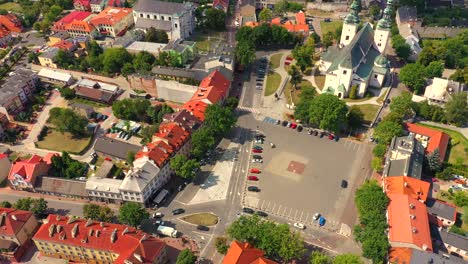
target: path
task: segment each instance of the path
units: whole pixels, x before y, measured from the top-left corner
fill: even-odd
[[[460,133],[466,138],[468,139],[468,127],[460,128],[462,127],[457,127],[440,123],[436,123],[431,121],[419,121],[419,123],[435,126],[439,127],[456,131]]]

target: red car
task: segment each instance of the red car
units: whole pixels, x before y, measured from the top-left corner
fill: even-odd
[[[332,134],[331,133],[328,137],[329,140],[333,140],[334,139],[334,135]]]
[[[256,176],[248,176],[248,180],[253,181],[257,181],[260,179]]]
[[[432,178],[432,182],[438,182],[440,181],[436,178]]]
[[[291,126],[292,129],[296,129],[297,128],[297,124],[296,123],[292,123]]]
[[[288,56],[287,56],[286,60],[292,61],[294,59],[292,57]]]
[[[291,62],[289,61],[285,61],[284,65],[285,64],[286,65],[290,65]]]
[[[257,168],[251,168],[250,171],[250,173],[253,173],[258,174],[262,172]]]
[[[256,149],[252,149],[252,152],[257,153],[262,153],[262,150]]]

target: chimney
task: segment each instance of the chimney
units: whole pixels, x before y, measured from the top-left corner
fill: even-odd
[[[145,234],[141,237],[140,242],[140,243],[146,240],[148,239],[146,238],[148,238],[146,234]]]
[[[59,215],[57,215],[56,220],[59,221],[61,220],[61,216]]]
[[[88,241],[88,238],[86,237],[80,242],[85,243],[89,242]]]
[[[129,232],[129,230],[127,226],[123,231],[122,234],[122,236]]]
[[[117,234],[117,229],[114,229],[112,233],[111,234],[111,243],[114,243],[115,242],[117,237],[116,238]]]
[[[91,229],[90,229],[88,233],[88,236],[92,236],[93,235],[93,231],[95,230]]]
[[[67,222],[67,224],[70,224],[76,221],[76,218],[73,216],[69,218]]]
[[[85,226],[86,227],[90,226],[92,224],[92,220],[93,219],[89,218],[86,223]]]
[[[404,187],[408,187],[408,184],[405,180],[404,185]]]
[[[62,226],[57,224],[56,228],[56,232],[59,233],[62,231]]]
[[[409,209],[414,209],[415,208],[414,204],[410,203],[409,207],[411,208]]]
[[[13,214],[11,217],[13,220],[17,221],[18,220],[16,216],[16,215]]]
[[[52,237],[54,233],[55,228],[55,224],[51,224],[49,227],[48,232],[49,230],[49,237]]]
[[[415,219],[417,217],[414,215],[410,215],[411,220],[412,219]]]
[[[134,257],[140,262],[143,263],[143,260],[141,255],[134,253]]]
[[[75,224],[73,228],[72,229],[71,233],[73,238],[76,238],[78,230],[78,224]]]
[[[96,230],[95,236],[98,237],[99,237],[100,230]]]
[[[103,227],[104,227],[104,222],[100,222],[100,226]]]
[[[417,229],[414,227],[413,226],[412,231],[413,233],[417,233]]]

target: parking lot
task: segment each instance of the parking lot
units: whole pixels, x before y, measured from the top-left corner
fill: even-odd
[[[254,174],[246,173],[246,190],[243,202],[245,206],[307,225],[318,225],[312,220],[314,213],[320,213],[326,220],[325,228],[339,232],[342,222],[351,227],[356,223],[353,200],[355,188],[362,183],[366,175],[371,172],[364,156],[370,154],[370,147],[365,144],[345,139],[329,140],[326,136],[322,138],[318,136],[309,135],[305,129],[302,132],[276,124],[267,118],[262,122],[257,121],[252,129],[266,136],[264,144],[256,144],[252,142],[252,146],[259,146],[263,147],[263,153],[250,153],[263,156],[263,163],[250,163],[250,168],[259,168],[262,172],[256,175],[260,181],[249,181],[247,177]],[[259,193],[247,191],[248,186],[256,186],[260,189]],[[349,185],[345,188],[341,187],[342,180],[346,180]],[[276,147],[272,148],[270,143],[274,143]]]

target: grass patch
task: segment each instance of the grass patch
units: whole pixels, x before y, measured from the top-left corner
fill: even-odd
[[[77,103],[84,104],[95,107],[100,108],[108,107],[107,106],[107,105],[100,103],[88,100],[81,98],[75,98],[71,100],[70,99],[70,103]]]
[[[196,46],[199,51],[209,52],[212,47],[215,46],[216,42],[220,42],[226,38],[219,32],[212,32],[202,33],[200,32],[195,35],[194,40],[196,42]]]
[[[367,122],[372,122],[380,106],[376,105],[368,104],[364,104],[362,105],[356,105],[364,114],[364,121]]]
[[[0,4],[0,9],[5,9],[3,10],[11,11],[17,13],[22,13],[23,11],[21,7],[18,3],[11,2],[7,2],[7,3]]]
[[[468,153],[464,150],[468,148],[468,140],[460,133],[456,131],[440,127],[419,123],[417,124],[419,125],[432,128],[447,133],[451,138],[451,149],[450,147],[448,162],[452,164],[457,164],[457,160],[463,160],[463,165],[468,165],[468,159],[466,158]]]
[[[374,96],[365,96],[361,98],[353,99],[348,98],[342,99],[346,102],[361,102],[369,100]]]
[[[197,213],[199,214],[194,214],[183,217],[182,220],[196,225],[211,226],[216,225],[218,222],[218,218],[216,215],[209,213]]]
[[[287,83],[285,90],[285,95],[288,99],[288,102],[292,102],[296,105],[300,102],[300,98],[299,96],[302,91],[307,90],[312,90],[314,89],[312,85],[309,81],[305,80],[304,80],[299,84],[298,85],[298,89],[294,89],[294,88],[291,83]],[[292,90],[292,94],[291,92]]]
[[[92,138],[91,136],[83,137],[79,138],[73,137],[69,132],[61,133],[53,129],[49,128],[47,134],[42,141],[39,141],[35,144],[38,148],[51,150],[60,152],[65,151],[71,153],[76,154],[80,153],[85,150],[90,143]]]
[[[387,89],[387,91],[381,95],[379,97],[377,100],[378,103],[381,104],[383,103],[385,97],[388,93],[390,90],[391,89]]]
[[[268,96],[274,94],[278,88],[281,83],[281,77],[278,73],[274,72],[272,73],[270,73],[267,75],[265,92],[265,96]]]
[[[343,21],[339,20],[341,21],[334,20],[336,21],[327,22],[321,21],[320,24],[321,28],[322,36],[326,34],[328,32],[332,32],[332,33],[336,31],[343,23]]]
[[[325,77],[324,75],[320,75],[319,71],[317,69],[314,74],[314,77],[315,83],[318,87],[316,88],[319,88],[321,91],[324,87],[325,83]]]
[[[275,69],[279,67],[280,65],[280,61],[282,57],[284,54],[282,53],[278,53],[273,55],[270,57],[270,60],[271,68]]]
[[[323,16],[328,16],[332,13],[330,12],[318,9],[311,9],[306,11],[307,15],[316,16],[320,17]]]
[[[15,161],[19,159],[21,160],[28,159],[32,156],[32,154],[26,153],[16,152],[12,152],[9,156],[10,161],[14,162]]]

